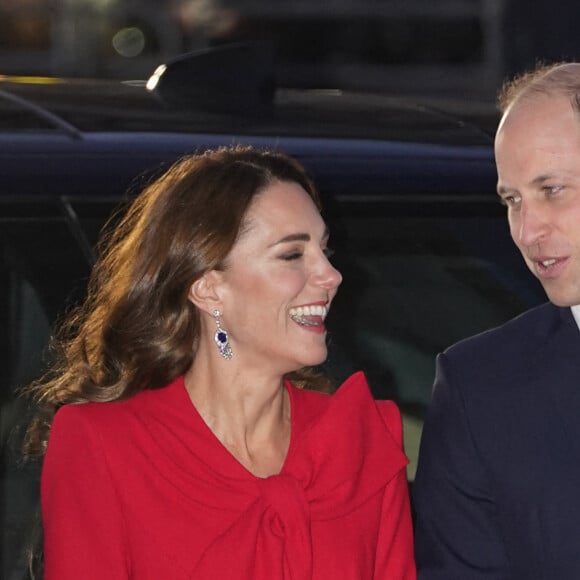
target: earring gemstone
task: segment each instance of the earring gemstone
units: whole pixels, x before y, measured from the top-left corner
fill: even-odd
[[[214,310],[213,314],[217,328],[214,337],[214,341],[218,347],[222,357],[228,360],[232,358],[233,353],[231,347],[229,343],[227,331],[221,327],[220,318],[220,313],[218,310]]]

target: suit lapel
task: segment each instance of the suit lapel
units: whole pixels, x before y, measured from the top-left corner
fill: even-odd
[[[545,346],[541,353],[541,359],[535,362],[544,369],[539,375],[544,377],[549,398],[554,401],[560,425],[554,425],[556,432],[564,432],[564,436],[571,452],[572,461],[580,470],[580,332],[569,308],[554,308],[558,319],[552,332],[547,333]]]

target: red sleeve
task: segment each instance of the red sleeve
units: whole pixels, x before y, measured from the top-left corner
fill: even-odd
[[[52,425],[41,477],[41,499],[44,534],[45,580],[99,580],[108,579],[121,580],[130,578],[125,535],[125,527],[118,498],[113,483],[100,436],[90,422],[90,415],[84,405],[67,405],[58,411]]]
[[[374,580],[416,580],[416,570],[414,558],[413,535],[408,486],[405,469],[403,469],[386,485],[382,508],[382,520],[378,540]],[[399,410],[393,402],[377,402],[386,424],[398,445],[402,448],[402,424]]]

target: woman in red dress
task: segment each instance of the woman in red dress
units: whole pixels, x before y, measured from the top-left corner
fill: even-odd
[[[28,449],[45,451],[41,488],[44,541],[45,580],[372,580],[410,580],[415,578],[410,517],[399,411],[392,402],[374,402],[362,373],[355,374],[332,395],[324,394],[329,381],[311,369],[327,358],[325,320],[342,277],[327,259],[328,235],[314,187],[299,164],[282,154],[246,148],[227,148],[184,158],[138,196],[104,243],[92,275],[86,303],[67,320],[59,335],[60,352],[50,373],[32,388],[43,412],[29,431]]]

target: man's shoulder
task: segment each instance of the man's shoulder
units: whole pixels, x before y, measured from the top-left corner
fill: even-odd
[[[444,353],[451,358],[470,358],[475,357],[480,361],[488,356],[495,358],[501,356],[501,360],[507,360],[509,356],[521,355],[536,350],[546,339],[562,322],[565,317],[572,317],[568,309],[562,309],[548,302],[528,310],[500,326],[485,331],[481,333],[462,340],[448,348]]]
[[[474,410],[486,408],[490,405],[495,410],[500,400],[505,402],[505,397],[513,397],[514,392],[528,388],[532,377],[539,381],[544,381],[551,376],[552,367],[545,365],[537,365],[537,361],[545,361],[545,348],[554,348],[554,340],[561,340],[561,330],[569,324],[575,324],[569,309],[561,308],[548,303],[529,310],[500,326],[463,340],[450,347],[439,357],[437,375],[439,379],[456,386],[463,394],[464,402]],[[552,359],[553,365],[558,363]]]

